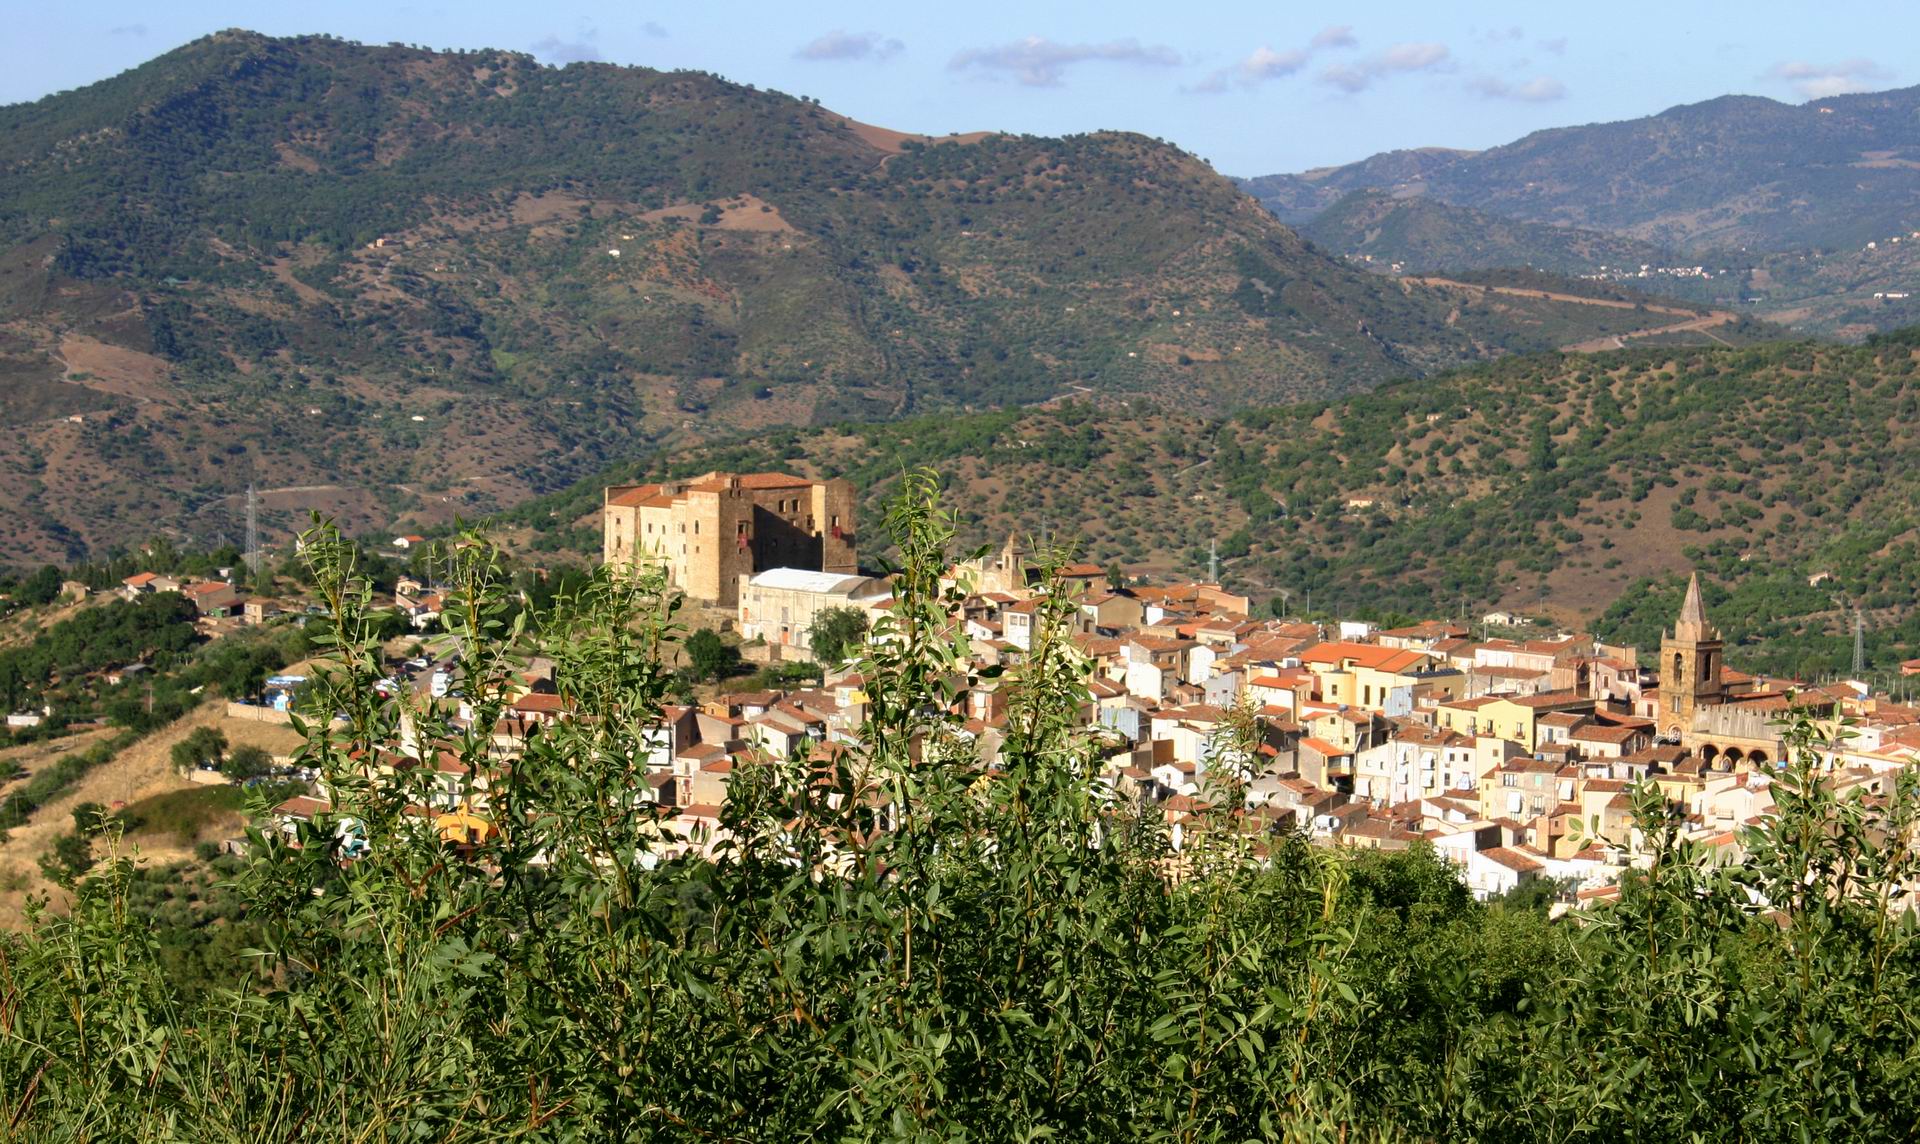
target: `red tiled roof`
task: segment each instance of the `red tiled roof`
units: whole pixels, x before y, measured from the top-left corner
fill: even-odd
[[[1544,869],[1544,864],[1516,849],[1505,847],[1495,847],[1480,851],[1481,855],[1509,869],[1522,873],[1535,872]]]
[[[1306,737],[1301,740],[1301,745],[1309,748],[1326,757],[1340,757],[1352,754],[1351,750],[1344,749],[1317,737]]]
[[[1341,664],[1349,661],[1358,666],[1380,671],[1401,672],[1415,668],[1430,658],[1425,652],[1340,641],[1323,643],[1301,652],[1299,657],[1303,663]]]

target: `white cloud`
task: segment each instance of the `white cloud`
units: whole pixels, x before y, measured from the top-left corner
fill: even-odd
[[[1333,65],[1323,70],[1319,75],[1320,82],[1349,93],[1364,91],[1377,80],[1398,74],[1451,70],[1453,62],[1450,50],[1446,45],[1436,42],[1409,42],[1391,46],[1384,51],[1351,64]]]
[[[1313,37],[1309,45],[1309,51],[1328,49],[1349,48],[1356,46],[1358,42],[1353,33],[1352,27],[1347,25],[1336,25],[1324,28]]]
[[[1481,75],[1467,81],[1468,89],[1486,98],[1522,102],[1550,102],[1564,98],[1567,93],[1565,85],[1559,80],[1546,76],[1541,76],[1515,83],[1493,76]]]
[[[1564,55],[1568,45],[1568,38],[1566,36],[1537,40],[1537,47],[1541,50],[1557,56]]]
[[[669,34],[666,28],[656,21],[648,20],[641,25],[641,30],[644,35],[654,38],[667,38]]]
[[[1231,86],[1251,87],[1263,82],[1292,75],[1302,70],[1318,51],[1354,47],[1357,43],[1350,26],[1325,27],[1313,37],[1305,49],[1276,50],[1268,46],[1262,46],[1234,65],[1216,70],[1185,90],[1200,93],[1216,93],[1225,91]]]
[[[602,57],[595,43],[598,37],[597,29],[589,28],[581,32],[578,39],[564,42],[555,35],[549,35],[531,45],[531,50],[537,57],[550,63],[562,65],[570,63],[600,61]]]
[[[1775,64],[1767,73],[1768,78],[1789,83],[1804,99],[1820,99],[1848,93],[1873,90],[1883,85],[1892,78],[1891,73],[1874,61],[1864,58],[1852,58],[1827,65],[1819,65],[1804,61],[1785,61]]]
[[[1449,49],[1443,44],[1431,42],[1396,44],[1379,57],[1381,71],[1412,71],[1427,70],[1446,62],[1450,55]]]
[[[796,58],[814,61],[862,60],[882,61],[899,53],[905,46],[901,40],[884,36],[876,32],[851,33],[837,29],[822,35],[795,51]]]
[[[1130,38],[1094,44],[1062,43],[1039,37],[1030,38],[998,46],[969,49],[956,53],[948,67],[955,71],[973,70],[1010,76],[1022,85],[1037,87],[1060,87],[1068,68],[1088,62],[1104,62],[1153,67],[1175,66],[1181,62],[1179,54],[1170,47],[1144,44]]]

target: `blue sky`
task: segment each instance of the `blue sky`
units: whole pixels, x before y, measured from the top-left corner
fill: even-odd
[[[804,4],[735,0],[676,5],[549,0],[539,3],[336,0],[322,5],[226,0],[106,1],[57,5],[0,0],[0,27],[6,28],[0,102],[25,101],[99,80],[212,30],[241,26],[273,34],[324,32],[365,41],[526,50],[554,63],[583,60],[709,70],[739,81],[810,96],[857,119],[916,133],[991,129],[1047,134],[1117,127],[1160,137],[1198,153],[1229,174],[1251,175],[1350,161],[1383,149],[1425,145],[1484,148],[1544,127],[1633,117],[1734,91],[1790,100],[1920,83],[1910,44],[1920,40],[1920,4],[1613,0],[1602,5],[1413,0],[1341,3],[1026,3],[880,4],[827,0]]]

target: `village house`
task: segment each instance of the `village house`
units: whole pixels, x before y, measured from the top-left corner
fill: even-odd
[[[142,572],[126,578],[122,581],[122,591],[127,598],[134,599],[142,595],[180,590],[180,583],[175,579],[150,572]]]
[[[195,607],[203,619],[232,617],[241,609],[241,598],[234,586],[223,581],[201,581],[184,586],[181,591]]]

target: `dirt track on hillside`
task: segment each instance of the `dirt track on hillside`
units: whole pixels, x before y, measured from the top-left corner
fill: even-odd
[[[1661,334],[1697,331],[1716,341],[1723,341],[1709,331],[1714,327],[1737,321],[1738,314],[1722,310],[1702,311],[1648,303],[1644,304],[1612,299],[1600,299],[1530,288],[1489,286],[1436,277],[1417,277],[1410,280],[1423,285],[1618,309],[1643,310],[1648,313],[1680,317],[1686,320],[1621,333],[1562,346],[1560,351],[1571,353],[1592,353],[1623,348],[1628,340]]]

